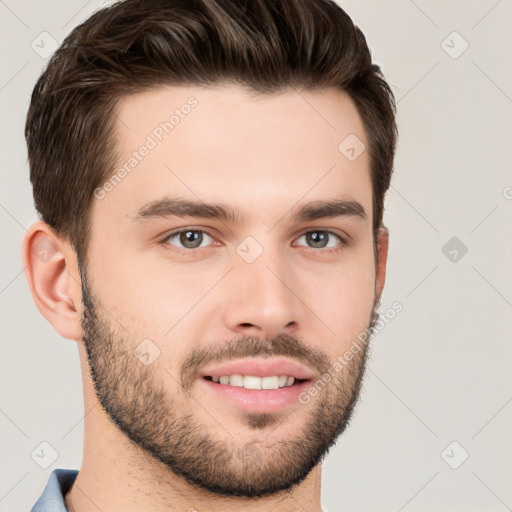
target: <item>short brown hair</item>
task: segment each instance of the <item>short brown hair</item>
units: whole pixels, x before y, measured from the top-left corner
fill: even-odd
[[[373,221],[374,243],[378,228],[382,225],[384,198],[390,184],[397,136],[395,98],[379,67],[373,63],[364,35],[341,8],[332,0],[122,0],[98,11],[73,30],[54,54],[34,87],[27,115],[25,131],[35,206],[42,219],[73,245],[79,259],[85,259],[89,236],[93,191],[114,172],[116,161],[113,108],[122,96],[146,90],[161,85],[209,85],[231,82],[260,93],[280,92],[288,88],[311,90],[333,87],[348,93],[356,105],[364,125],[369,145],[373,199]]]

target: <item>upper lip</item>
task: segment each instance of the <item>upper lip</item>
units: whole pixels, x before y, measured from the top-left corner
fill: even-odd
[[[261,377],[278,376],[283,375],[292,376],[297,379],[304,380],[312,379],[316,376],[311,370],[303,366],[288,359],[273,357],[264,359],[260,358],[258,359],[254,358],[228,362],[207,368],[201,371],[199,375],[200,378],[208,376],[214,377],[227,376],[235,374],[248,375]]]

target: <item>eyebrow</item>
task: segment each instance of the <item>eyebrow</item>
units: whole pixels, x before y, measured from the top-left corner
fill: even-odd
[[[159,218],[166,218],[171,216],[182,217],[213,218],[230,223],[238,223],[243,221],[244,216],[238,211],[227,205],[220,203],[212,204],[180,198],[166,197],[153,201],[140,208],[134,218],[135,221],[144,221]],[[359,202],[352,200],[333,199],[335,200],[319,200],[302,205],[291,210],[291,220],[297,222],[311,221],[325,218],[346,217],[354,217],[361,220],[367,220],[367,215],[365,209]]]

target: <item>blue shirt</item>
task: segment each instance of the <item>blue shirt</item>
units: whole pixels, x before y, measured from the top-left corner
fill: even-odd
[[[64,498],[65,494],[69,491],[78,474],[78,470],[64,469],[55,469],[51,473],[47,484],[42,494],[31,510],[30,512],[67,512],[67,509]]]

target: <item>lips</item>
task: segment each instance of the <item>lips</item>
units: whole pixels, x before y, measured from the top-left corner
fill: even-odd
[[[212,399],[211,403],[218,404],[220,399],[224,403],[237,409],[249,413],[268,413],[279,412],[288,407],[295,407],[301,404],[299,397],[302,393],[306,392],[311,384],[310,381],[297,382],[290,386],[277,389],[267,390],[259,390],[249,389],[216,383],[206,378],[198,380],[199,389],[204,390],[205,393],[212,393]]]
[[[198,375],[199,378],[228,376],[236,374],[247,376],[266,377],[285,375],[294,377],[297,380],[309,380],[315,378],[315,373],[306,367],[285,358],[271,357],[273,358],[258,358],[239,360],[205,368]]]

